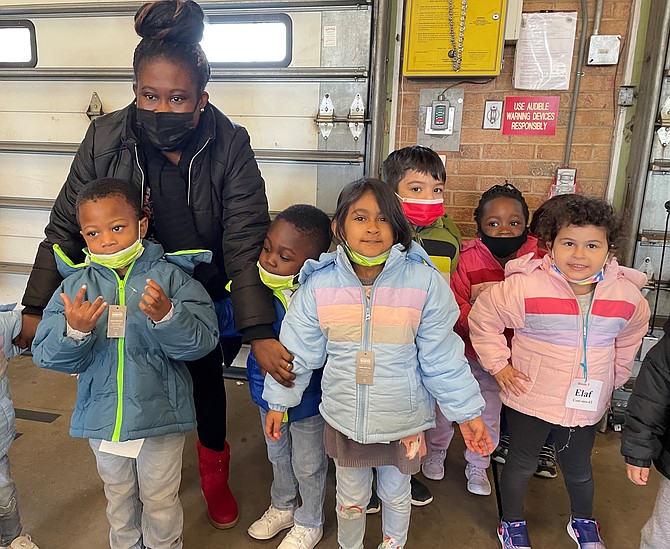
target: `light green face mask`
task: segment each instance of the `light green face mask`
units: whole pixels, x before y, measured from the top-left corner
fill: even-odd
[[[88,257],[91,262],[99,264],[114,270],[123,268],[129,265],[139,257],[143,253],[144,249],[140,238],[136,242],[127,248],[112,254],[95,254],[85,249],[84,252]]]
[[[387,260],[390,254],[390,249],[387,251],[377,256],[373,257],[368,257],[361,254],[352,250],[349,246],[345,244],[344,249],[347,255],[352,262],[358,265],[366,267],[378,266],[384,264]]]
[[[260,278],[264,285],[274,291],[294,290],[298,288],[299,285],[298,280],[298,274],[292,275],[276,275],[269,272],[263,268],[259,262],[257,262]]]

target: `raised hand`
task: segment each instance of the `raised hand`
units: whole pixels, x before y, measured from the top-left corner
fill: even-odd
[[[102,296],[99,296],[94,302],[84,301],[84,297],[86,292],[86,285],[82,285],[72,302],[64,292],[60,294],[64,304],[65,317],[68,323],[73,329],[86,333],[91,332],[96,325],[97,321],[107,308],[107,303],[103,301]]]
[[[153,322],[157,322],[163,319],[170,310],[172,306],[171,302],[160,285],[151,279],[146,279],[147,285],[144,292],[141,297],[142,301],[139,303],[139,307]]]

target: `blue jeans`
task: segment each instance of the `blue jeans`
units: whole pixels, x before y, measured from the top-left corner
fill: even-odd
[[[335,459],[336,471],[336,508],[338,524],[338,542],[341,549],[363,549],[363,544],[366,522],[366,508],[371,496],[373,468],[340,467]],[[393,538],[396,543],[387,546],[391,548],[401,548],[406,544],[410,520],[411,504],[410,475],[403,474],[394,466],[376,467],[377,475],[377,493],[382,503],[382,532],[384,538]]]
[[[0,460],[0,546],[9,546],[13,540],[21,534],[22,526],[21,527],[15,484],[10,474],[10,466],[8,457],[5,454]]]
[[[99,451],[101,440],[90,439],[89,443],[95,455],[99,474],[104,483],[104,489],[107,500],[107,515],[110,525],[110,549],[183,549],[183,511],[178,495],[181,478],[182,458],[185,436],[182,432],[161,436],[146,438],[137,459],[119,456]]]
[[[271,487],[271,502],[273,507],[282,510],[294,510],[294,523],[309,528],[322,527],[324,520],[323,508],[326,490],[327,459],[323,439],[324,421],[320,414],[290,423],[281,423],[281,438],[275,442],[265,436],[268,458],[273,468],[273,479]],[[267,413],[263,408],[259,408],[263,431]],[[300,496],[301,504],[298,508],[298,492]]]

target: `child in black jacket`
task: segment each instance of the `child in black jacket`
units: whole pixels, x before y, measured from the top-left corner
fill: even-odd
[[[640,549],[658,549],[662,547],[670,547],[670,319],[664,324],[664,335],[660,340],[646,355],[627,407],[626,421],[621,442],[621,452],[625,459],[628,478],[637,485],[646,485],[652,461],[662,476],[653,514],[642,530],[642,537]]]

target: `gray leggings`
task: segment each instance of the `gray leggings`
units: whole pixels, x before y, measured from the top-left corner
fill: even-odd
[[[556,445],[558,461],[562,472],[568,493],[573,517],[591,519],[593,506],[594,484],[590,459],[596,432],[596,426],[575,427],[571,428],[553,424],[508,408],[507,417],[510,439],[509,453],[501,477],[500,485],[503,514],[503,520],[508,522],[524,520],[523,509],[523,502],[528,482],[536,470],[540,451],[548,435],[552,434]]]

